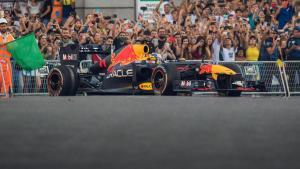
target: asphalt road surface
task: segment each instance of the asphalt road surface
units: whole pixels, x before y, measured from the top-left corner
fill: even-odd
[[[16,97],[9,100],[0,100],[0,169],[73,169],[77,168],[84,169],[218,169],[222,168],[231,169],[300,169],[299,159],[300,155],[300,99],[296,97],[287,100],[279,97],[271,97],[253,98],[249,97],[233,98],[205,97],[164,97],[142,96],[138,97],[128,96],[95,96],[89,97]]]

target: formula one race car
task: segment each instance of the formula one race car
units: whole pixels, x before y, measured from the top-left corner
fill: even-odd
[[[157,58],[149,54],[149,47],[145,45],[129,45],[117,51],[111,55],[105,58],[101,58],[96,54],[99,52],[97,47],[92,46],[84,47],[72,46],[66,47],[70,49],[60,49],[66,53],[61,54],[61,65],[54,68],[50,71],[47,81],[48,93],[53,96],[72,96],[78,93],[95,94],[143,94],[166,95],[191,94],[195,91],[215,91],[222,96],[240,96],[242,91],[249,90],[243,77],[239,66],[232,64],[216,65],[205,63],[202,61],[182,61],[158,63]],[[83,54],[92,54],[91,60],[87,59]],[[251,87],[251,90],[256,90],[255,88]]]

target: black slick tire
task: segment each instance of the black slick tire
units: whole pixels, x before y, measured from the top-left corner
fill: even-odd
[[[169,65],[162,65],[158,66],[153,70],[151,78],[151,83],[152,83],[154,95],[169,96],[176,95],[177,93],[173,91],[173,83],[175,79],[176,75],[176,66],[171,64]]]
[[[76,89],[75,82],[75,74],[72,68],[62,65],[63,66],[59,66],[52,69],[49,74],[47,80],[47,86],[48,92],[50,96],[68,96],[77,94],[73,92],[78,89]]]

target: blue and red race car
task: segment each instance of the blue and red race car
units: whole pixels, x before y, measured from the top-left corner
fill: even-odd
[[[149,53],[149,47],[145,45],[129,45],[105,58],[94,59],[97,53],[97,48],[89,47],[74,47],[75,54],[70,55],[62,54],[61,59],[61,65],[54,68],[50,71],[47,81],[48,90],[50,95],[55,96],[72,96],[78,93],[97,94],[143,94],[166,95],[191,94],[196,91],[215,91],[222,96],[240,96],[242,92],[251,90],[255,91],[262,90],[254,86],[247,86],[242,74],[239,66],[234,64],[229,64],[217,65],[206,63],[202,61],[166,61],[162,63],[158,62],[157,58]],[[92,54],[93,61],[79,58],[81,53],[87,53]]]

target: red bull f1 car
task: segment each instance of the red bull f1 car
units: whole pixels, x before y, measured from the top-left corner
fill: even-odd
[[[148,53],[150,48],[145,45],[129,45],[104,58],[100,58],[97,54],[97,48],[93,47],[72,47],[68,50],[60,50],[67,52],[61,55],[61,65],[52,69],[49,74],[47,80],[47,86],[49,94],[53,96],[72,96],[79,93],[94,94],[141,94],[166,95],[191,94],[196,91],[215,91],[221,96],[240,96],[243,91],[247,90],[260,90],[253,86],[249,87],[245,81],[241,72],[240,67],[234,64],[229,64],[217,65],[205,63],[201,61],[167,61],[163,63],[158,63],[157,58]],[[81,53],[87,53],[92,55],[91,59],[81,58]]]

